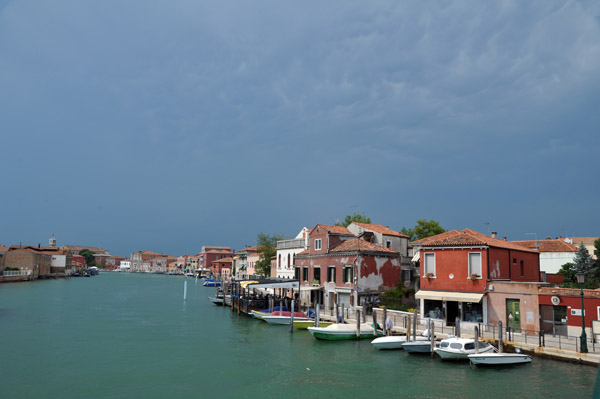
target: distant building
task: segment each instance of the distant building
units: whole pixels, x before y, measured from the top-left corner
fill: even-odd
[[[197,255],[199,256],[198,267],[200,269],[211,269],[212,263],[213,261],[234,256],[234,253],[230,247],[224,246],[203,246],[200,253]]]
[[[595,241],[600,238],[600,237],[574,237],[570,239],[571,243],[577,247],[579,247],[582,243],[588,252],[594,260],[598,258],[598,254],[594,244]]]
[[[540,254],[540,270],[543,272],[555,274],[559,271],[564,264],[569,263],[573,263],[578,249],[577,247],[561,238],[557,239],[552,239],[548,238],[544,240],[512,241],[510,241],[530,249],[537,250]]]
[[[283,240],[277,241],[277,248],[275,260],[272,264],[272,277],[293,279],[295,274],[295,256],[299,253],[308,249],[309,239],[309,234],[312,229],[305,227],[303,227],[294,239]]]
[[[132,253],[130,258],[131,260],[131,271],[138,272],[152,272],[152,261],[154,258],[167,257],[168,255],[163,254],[145,250],[143,251],[137,251]]]

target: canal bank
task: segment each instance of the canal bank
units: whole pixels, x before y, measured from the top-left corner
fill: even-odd
[[[199,396],[250,398],[358,397],[475,398],[484,395],[489,398],[523,397],[538,398],[591,397],[596,377],[595,368],[535,358],[531,365],[499,370],[484,370],[469,367],[468,363],[448,364],[427,356],[412,356],[400,351],[376,351],[368,341],[323,342],[315,340],[307,331],[290,333],[286,326],[273,326],[211,303],[207,297],[215,292],[188,278],[187,301],[183,301],[184,279],[168,276],[119,273],[102,273],[94,278],[39,281],[3,285],[0,289],[0,337],[12,344],[3,346],[3,361],[0,365],[3,398],[45,397],[110,398],[185,398]]]

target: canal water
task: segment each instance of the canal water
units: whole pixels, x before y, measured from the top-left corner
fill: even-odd
[[[318,342],[305,331],[290,332],[287,326],[272,326],[214,305],[206,298],[215,291],[187,278],[187,301],[183,302],[184,278],[171,276],[118,273],[103,273],[91,278],[75,278],[0,285],[0,398],[185,398],[208,397],[235,398],[320,398],[357,397],[452,398],[590,398],[593,394],[598,368],[535,358],[532,364],[504,369],[480,369],[465,363],[445,363],[427,356],[409,355],[402,351],[376,351],[368,341]]]

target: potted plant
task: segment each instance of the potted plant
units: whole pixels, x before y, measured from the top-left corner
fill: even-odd
[[[479,278],[481,277],[480,275],[476,273],[472,273],[469,277],[470,280],[474,281],[474,280]]]
[[[434,277],[434,274],[430,272],[427,273],[423,276],[428,280],[429,280]]]

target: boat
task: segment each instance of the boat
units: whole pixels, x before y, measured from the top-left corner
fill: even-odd
[[[251,311],[248,315],[254,318],[258,319],[262,319],[262,317],[266,315],[270,315],[269,309],[265,309],[260,311],[252,310]],[[273,308],[273,313],[279,312],[280,308],[281,307],[277,306]],[[281,309],[285,312],[288,312],[288,310],[284,305]]]
[[[224,300],[222,296],[218,296],[216,297],[208,297],[210,301],[217,305],[222,305]]]
[[[439,355],[442,360],[468,360],[468,355],[475,354],[476,349],[475,346],[477,343],[479,353],[485,353],[492,352],[496,349],[491,345],[487,343],[476,341],[472,338],[452,337],[441,341],[439,347],[434,349],[434,352]]]
[[[357,329],[355,324],[338,324],[333,324],[327,327],[307,327],[313,337],[319,340],[346,340],[357,339]],[[360,338],[372,338],[383,335],[383,331],[378,328],[375,334],[372,324],[366,323],[360,324]]]
[[[270,324],[282,324],[289,325],[291,320],[291,312],[285,312],[274,312],[268,315],[263,315],[262,320]],[[307,321],[312,319],[305,314],[300,312],[294,312],[294,320],[300,320]]]
[[[203,284],[204,287],[217,287],[221,286],[221,282],[220,281],[216,281],[215,283],[214,279],[210,278],[205,280]]]
[[[428,340],[422,340],[406,342],[402,344],[402,349],[409,353],[431,353],[431,341],[427,339]],[[439,342],[434,342],[434,348],[439,346]]]
[[[380,350],[385,349],[387,350],[392,349],[402,349],[402,345],[407,342],[406,341],[407,336],[404,335],[400,336],[385,336],[374,339],[371,343],[375,348]],[[416,339],[418,341],[425,341],[430,342],[428,337],[421,336],[417,336]]]
[[[315,326],[315,322],[313,319],[307,320],[300,320],[294,319],[293,326],[294,324],[294,328],[306,330],[308,327],[312,327]],[[320,321],[319,323],[319,327],[326,327],[334,323],[332,322],[324,321]]]
[[[225,303],[227,306],[231,306],[232,300],[232,296],[230,294],[226,294],[228,295],[225,295]]]
[[[520,353],[492,353],[484,353],[467,355],[471,363],[480,366],[501,366],[508,365],[523,364],[532,362],[532,357],[528,355]]]

